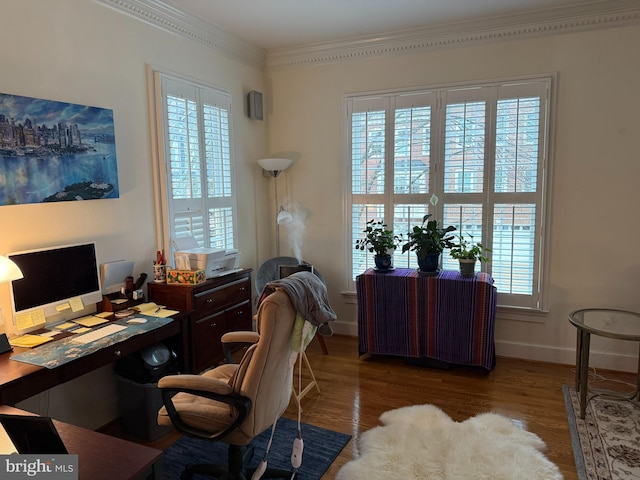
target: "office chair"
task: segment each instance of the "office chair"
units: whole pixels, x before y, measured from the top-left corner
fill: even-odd
[[[257,332],[236,332],[228,338],[257,342],[248,348],[238,364],[225,364],[198,375],[172,375],[161,378],[158,383],[164,404],[158,413],[158,424],[163,425],[173,425],[179,432],[213,441],[222,441],[229,444],[227,466],[206,464],[188,465],[180,479],[190,478],[193,473],[203,473],[227,479],[248,479],[254,472],[245,466],[252,454],[251,440],[273,425],[286,409],[291,399],[293,366],[290,362],[292,336],[296,312],[287,294],[279,290],[265,298],[259,308],[257,316]],[[262,478],[292,478],[293,471],[267,469]]]
[[[272,258],[264,262],[258,269],[255,285],[256,285],[257,294],[260,296],[264,294],[265,287],[268,283],[281,278],[279,267],[282,266],[287,266],[294,267],[302,264],[311,266],[303,260],[301,261],[294,257],[282,256]],[[328,355],[328,349],[321,334],[314,337],[317,339],[324,355]],[[322,275],[314,265],[313,270],[314,275],[317,277],[326,285],[326,283]],[[308,360],[306,360],[307,366],[308,364]]]

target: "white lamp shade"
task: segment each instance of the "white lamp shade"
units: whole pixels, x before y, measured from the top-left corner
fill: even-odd
[[[14,280],[23,279],[23,274],[19,267],[13,261],[8,258],[4,256],[0,256],[0,283],[8,282]]]
[[[291,164],[292,160],[284,158],[264,158],[258,160],[259,165],[265,170],[270,171],[282,171],[287,169]]]

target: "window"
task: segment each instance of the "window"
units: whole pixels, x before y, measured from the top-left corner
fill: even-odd
[[[350,290],[354,290],[354,277],[373,265],[373,254],[353,249],[356,239],[361,237],[367,221],[371,219],[381,220],[393,227],[394,232],[405,234],[428,213],[444,225],[455,225],[458,234],[470,235],[492,249],[491,261],[485,268],[495,279],[500,305],[542,309],[545,205],[549,131],[551,76],[464,86],[459,85],[411,92],[351,95],[345,99],[348,122],[348,166],[351,188],[346,194],[350,208],[348,218],[350,269],[348,281]],[[417,268],[414,252],[402,254],[399,247],[394,256],[395,267]],[[457,263],[444,251],[443,268],[458,269]]]
[[[155,72],[156,103],[162,114],[157,118],[159,135],[159,177],[161,181],[164,233],[164,244],[172,247],[174,238],[188,235],[193,236],[201,247],[230,249],[236,246],[236,224],[234,182],[230,134],[230,95],[216,89],[161,73]]]

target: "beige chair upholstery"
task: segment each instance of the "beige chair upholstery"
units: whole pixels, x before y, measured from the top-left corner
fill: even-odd
[[[161,378],[157,385],[161,389],[164,405],[158,413],[158,424],[163,425],[172,425],[180,432],[214,441],[220,440],[229,444],[229,464],[223,467],[207,465],[193,466],[180,478],[189,478],[190,472],[206,473],[231,479],[250,478],[251,474],[244,465],[250,450],[249,446],[252,439],[267,429],[280,417],[287,407],[291,398],[293,368],[289,361],[291,350],[291,339],[296,313],[285,291],[276,291],[261,303],[257,317],[257,332],[236,332],[225,337],[230,341],[257,342],[249,347],[238,364],[226,364],[197,375],[172,375]],[[271,472],[270,478],[290,478],[292,472]]]

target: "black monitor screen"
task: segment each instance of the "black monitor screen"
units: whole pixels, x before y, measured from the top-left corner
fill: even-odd
[[[99,275],[96,258],[95,243],[67,246],[8,255],[20,268],[25,278],[12,281],[12,289],[15,311],[19,312],[31,308],[45,305],[62,300],[69,299],[100,290]]]

